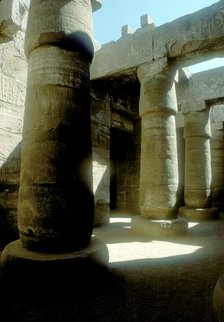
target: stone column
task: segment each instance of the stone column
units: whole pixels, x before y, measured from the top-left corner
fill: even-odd
[[[185,207],[181,207],[178,214],[187,218],[190,220],[205,220],[213,217],[217,212],[217,208],[211,208],[211,185],[212,181],[210,145],[211,131],[209,114],[209,108],[202,109],[204,110],[190,112],[185,115],[184,133],[185,143],[185,178],[184,195]]]
[[[30,252],[52,253],[65,253],[79,251],[87,247],[93,247],[93,240],[90,244],[93,224],[94,204],[93,198],[92,177],[91,140],[89,70],[94,53],[93,45],[92,10],[99,5],[99,1],[81,0],[64,0],[60,1],[50,0],[31,0],[25,44],[25,50],[29,62],[26,101],[21,158],[21,167],[18,209],[18,225],[20,237],[20,241],[16,241],[16,246],[12,243],[5,247],[2,258],[3,264],[16,253],[17,259],[21,240],[23,248],[31,251],[25,254],[23,249],[21,257],[35,258]],[[88,254],[96,250],[87,250]]]
[[[176,69],[168,65],[164,58],[155,63],[141,66],[138,70],[138,75],[141,85],[139,112],[141,117],[142,125],[141,150],[140,187],[140,208],[141,216],[136,216],[132,221],[132,226],[136,231],[139,230],[149,235],[156,233],[165,234],[181,233],[187,231],[187,226],[186,221],[177,219],[178,208],[179,204],[178,195],[178,169],[177,152],[176,131],[175,116],[177,112],[177,105],[175,87],[175,81]]]
[[[224,169],[223,171],[224,165],[224,139],[223,122],[215,122],[211,123],[212,130],[211,147],[211,153],[212,175],[212,204],[213,206],[217,206],[221,211],[223,216],[224,207],[224,203],[223,199],[224,193]]]

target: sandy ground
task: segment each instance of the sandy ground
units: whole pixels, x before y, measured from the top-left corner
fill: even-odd
[[[18,322],[68,322],[148,322],[152,321],[165,322],[216,322],[212,301],[213,292],[216,282],[224,272],[224,220],[222,219],[198,223],[189,223],[189,228],[186,236],[165,240],[154,239],[150,241],[132,233],[129,216],[117,215],[110,219],[110,224],[102,227],[94,228],[93,234],[106,243],[109,253],[109,260],[108,267],[93,266],[64,275],[53,271],[51,280],[39,276],[38,272],[27,274],[14,279],[1,274],[0,279],[0,306],[1,322],[13,321]]]

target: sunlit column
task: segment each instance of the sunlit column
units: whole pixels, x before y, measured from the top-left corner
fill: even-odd
[[[140,208],[141,216],[133,219],[133,227],[136,228],[141,221],[141,226],[147,225],[148,220],[163,220],[170,219],[172,220],[177,218],[179,202],[178,189],[178,171],[177,150],[176,129],[175,116],[177,112],[177,104],[175,86],[176,69],[167,64],[166,60],[161,59],[155,63],[141,66],[138,70],[138,75],[141,85],[139,111],[141,118],[142,125],[141,148],[140,188]],[[163,224],[160,228],[161,222],[157,222],[158,226],[158,230],[165,231],[170,227],[173,232],[179,230],[178,225],[175,221],[175,229],[171,221],[167,226]],[[185,230],[185,224],[180,228]],[[151,228],[155,222],[149,224]]]
[[[206,219],[213,216],[217,209],[211,208],[211,186],[212,182],[211,159],[210,142],[211,134],[211,130],[209,114],[209,109],[205,109],[198,111],[190,112],[185,115],[184,131],[185,145],[185,178],[184,195],[185,207],[180,208],[180,214],[190,219]]]
[[[156,219],[175,218],[177,214],[178,204],[178,173],[177,154],[176,135],[175,116],[177,111],[177,107],[174,78],[175,76],[175,71],[166,66],[159,73],[155,73],[154,66],[147,65],[139,68],[138,74],[141,84],[140,102],[139,111],[142,122],[141,155],[140,190],[140,207],[141,213],[144,217]]]

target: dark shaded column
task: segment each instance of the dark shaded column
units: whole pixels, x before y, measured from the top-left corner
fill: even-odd
[[[88,246],[91,240],[94,210],[92,179],[92,163],[91,140],[89,69],[94,54],[93,43],[92,10],[99,5],[99,1],[81,0],[63,0],[59,1],[51,0],[31,0],[25,43],[25,49],[29,64],[21,157],[21,167],[18,209],[18,227],[22,246],[29,251],[45,253],[58,253],[79,251]],[[11,244],[3,253],[3,262],[13,254],[14,249]],[[17,255],[21,248],[16,246],[17,257],[25,257],[35,259],[35,255],[27,254]]]
[[[223,169],[224,165],[224,139],[223,122],[221,121],[219,122],[214,122],[211,124],[212,128],[211,149],[211,153],[212,175],[212,205],[218,207],[221,212],[223,213],[224,207],[224,202],[223,198],[224,194],[224,173]]]

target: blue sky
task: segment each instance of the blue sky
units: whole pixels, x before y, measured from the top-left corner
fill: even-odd
[[[119,39],[121,35],[121,27],[128,24],[134,31],[140,27],[140,17],[143,15],[148,14],[154,22],[156,26],[169,22],[182,16],[191,13],[218,2],[217,0],[102,0],[103,5],[101,9],[93,14],[95,39],[102,44]],[[214,68],[224,64],[224,59],[215,59],[215,60],[192,66],[190,71],[195,72],[200,71],[205,69]]]

